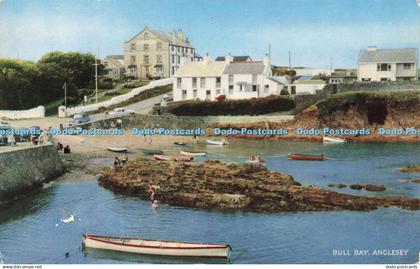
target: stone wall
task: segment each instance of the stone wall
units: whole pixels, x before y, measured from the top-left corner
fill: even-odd
[[[215,124],[224,124],[231,123],[233,124],[263,122],[280,122],[293,119],[293,116],[184,116],[162,115],[136,115],[138,114],[127,117],[122,117],[124,129],[135,127],[140,128],[160,128],[173,129],[178,128],[182,129],[199,128],[207,128]],[[100,120],[90,123],[79,125],[76,127],[89,128],[109,128],[113,120],[115,123],[117,118],[107,118],[109,119]]]
[[[420,80],[417,81],[399,81],[377,82],[361,82],[347,83],[337,84],[337,92],[354,91],[420,91]]]
[[[0,154],[0,202],[32,190],[37,187],[42,186],[42,182],[47,182],[54,179],[63,173],[63,165],[56,149],[54,145],[44,145],[42,146],[35,146],[2,152]]]
[[[40,118],[44,118],[45,116],[45,107],[43,106],[38,106],[38,107],[26,110],[0,110],[0,118],[5,117],[9,119],[25,119]]]

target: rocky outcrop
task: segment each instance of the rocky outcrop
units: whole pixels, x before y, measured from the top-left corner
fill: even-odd
[[[407,165],[407,166],[400,169],[401,172],[410,173],[420,173],[420,164],[414,164],[410,165]]]
[[[411,210],[420,210],[420,199],[415,199],[400,197],[390,197],[378,198],[349,195],[331,191],[312,186],[304,187],[290,176],[282,173],[268,171],[264,166],[249,164],[230,164],[217,161],[205,161],[200,163],[160,162],[148,159],[140,158],[130,162],[125,167],[106,168],[99,179],[101,185],[116,192],[136,196],[150,201],[150,186],[157,190],[154,198],[168,205],[205,209],[230,211],[279,212],[349,210],[369,211],[382,207],[395,206]]]

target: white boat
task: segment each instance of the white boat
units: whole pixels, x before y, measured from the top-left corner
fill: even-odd
[[[180,151],[181,154],[187,156],[206,156],[207,154],[207,152],[201,151],[188,151],[184,150],[186,151]]]
[[[99,249],[133,253],[149,255],[174,256],[183,257],[221,258],[229,259],[231,247],[227,244],[209,244],[203,243],[183,242],[163,240],[155,240],[136,238],[129,238],[105,236],[83,234],[83,243],[85,247]]]
[[[323,142],[326,143],[344,143],[346,142],[345,139],[340,138],[336,137],[333,137],[323,136]]]
[[[127,147],[107,147],[108,150],[114,152],[126,152],[130,149]]]
[[[226,145],[229,143],[224,139],[220,141],[217,141],[208,139],[206,140],[207,144],[212,145]]]

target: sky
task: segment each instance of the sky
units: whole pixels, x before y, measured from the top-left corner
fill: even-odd
[[[249,55],[255,60],[261,60],[271,45],[271,63],[278,65],[288,65],[288,52],[291,52],[292,66],[322,67],[330,67],[330,58],[333,68],[356,68],[359,50],[371,46],[382,48],[420,48],[420,8],[414,0],[213,0],[0,0],[0,57],[7,57],[36,60],[49,51],[71,51],[90,52],[96,54],[101,58],[109,54],[123,54],[123,43],[130,39],[146,26],[163,31],[169,32],[175,29],[182,29],[200,55],[208,53],[211,58],[230,53],[234,55]]]

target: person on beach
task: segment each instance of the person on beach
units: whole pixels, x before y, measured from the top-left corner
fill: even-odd
[[[62,151],[64,146],[63,147],[63,143],[62,145],[59,141],[57,145],[57,150],[60,151]]]
[[[158,205],[158,201],[157,200],[153,200],[152,207],[152,208],[156,208],[160,205]]]
[[[121,160],[116,156],[114,160],[114,166],[116,167],[121,165]]]
[[[30,138],[33,144],[34,145],[38,145],[38,141],[39,141],[37,136],[35,135],[31,135],[31,138]]]
[[[67,145],[64,147],[64,154],[70,154],[71,152],[70,147],[71,146]]]
[[[159,186],[154,185],[150,185],[152,186],[149,186],[148,192],[150,193],[150,197],[151,201],[154,201],[155,199],[156,193],[159,188]]]
[[[15,138],[13,134],[9,134],[7,137],[7,141],[8,145],[12,146],[16,146],[16,142]]]
[[[121,129],[122,127],[122,119],[118,118],[120,119],[117,119],[117,121],[116,128]]]
[[[198,137],[195,133],[193,136],[194,143],[197,144],[198,142]]]
[[[121,164],[124,165],[128,162],[128,156],[126,155],[125,154],[121,160]]]

